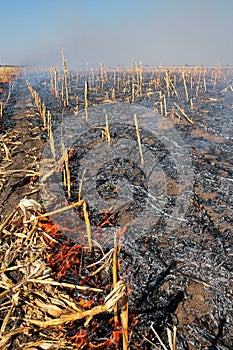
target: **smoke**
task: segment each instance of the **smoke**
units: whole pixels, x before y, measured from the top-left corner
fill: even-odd
[[[48,68],[51,66],[58,66],[62,64],[61,51],[62,46],[58,43],[47,41],[49,42],[45,42],[39,46],[34,50],[31,50],[26,53],[21,59],[21,63],[25,66],[30,69],[44,68]]]

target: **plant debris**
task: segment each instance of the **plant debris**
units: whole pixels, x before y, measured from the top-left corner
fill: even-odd
[[[4,82],[1,86],[0,153],[1,160],[0,171],[1,214],[0,231],[0,349],[113,349],[171,349],[211,349],[228,350],[233,347],[232,270],[232,176],[233,172],[232,155],[233,150],[232,137],[232,68],[178,67],[138,67],[134,64],[133,69],[121,68],[69,72],[63,55],[63,73],[54,67],[48,72],[28,73],[27,82],[22,78],[12,84]],[[161,215],[153,228],[148,232],[125,239],[126,226],[120,233],[116,224],[121,218],[126,225],[131,221],[120,212],[113,217],[106,212],[92,211],[82,196],[82,180],[86,172],[79,174],[75,163],[96,141],[97,136],[104,142],[111,145],[119,130],[117,125],[111,126],[108,115],[104,115],[105,125],[92,130],[58,158],[59,153],[53,135],[53,127],[64,122],[65,114],[74,114],[78,118],[83,110],[87,123],[89,107],[104,103],[109,104],[115,101],[136,102],[151,108],[173,123],[173,127],[181,133],[190,154],[194,175],[188,208],[184,218],[174,230],[166,232],[166,212]],[[118,181],[124,176],[118,171],[124,168],[134,187],[139,184],[145,191],[138,191],[130,208],[139,210],[144,202],[148,186],[142,170],[145,160],[140,150],[140,163],[118,160],[119,170],[114,161],[99,171],[96,190],[104,199],[118,195]],[[44,211],[39,179],[43,182],[63,171],[64,190],[68,203],[62,203],[58,209],[54,204],[59,198],[50,198],[51,210]],[[153,143],[146,133],[138,127],[136,116],[131,125],[124,128],[123,132],[128,136],[134,135],[140,149],[146,142],[153,148]],[[168,196],[167,209],[173,206],[173,193],[178,185],[174,168],[164,168]],[[98,226],[115,233],[108,245],[100,245],[89,225],[98,220]],[[43,149],[47,141],[51,147],[51,157],[43,160],[47,164],[49,171],[41,173],[40,165]],[[77,229],[71,221],[70,212],[74,207],[83,220]],[[63,214],[63,222],[58,227],[53,221],[60,210]],[[165,149],[160,149],[161,163],[166,154]]]

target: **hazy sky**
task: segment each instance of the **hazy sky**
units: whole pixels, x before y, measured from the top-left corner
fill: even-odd
[[[48,67],[52,65],[61,65],[61,48],[63,47],[70,68],[84,66],[87,62],[89,66],[98,66],[101,62],[105,65],[130,65],[133,57],[137,63],[142,60],[143,64],[155,65],[190,64],[217,65],[233,64],[233,0],[112,0],[0,0],[0,64],[23,64],[35,67]]]

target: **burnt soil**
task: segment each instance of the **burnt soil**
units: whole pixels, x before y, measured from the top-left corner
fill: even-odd
[[[232,107],[233,95],[231,90],[223,98],[219,91],[212,91],[210,95],[219,98],[217,102],[209,101],[207,92],[193,114],[194,125],[190,125],[185,119],[180,122],[174,121],[174,126],[182,135],[189,148],[194,174],[192,193],[186,219],[174,232],[166,233],[162,219],[156,229],[124,245],[120,251],[121,265],[120,276],[130,285],[129,307],[134,319],[131,326],[133,330],[132,348],[149,349],[154,347],[142,339],[142,334],[156,344],[157,340],[150,328],[151,323],[167,345],[166,328],[177,325],[177,349],[233,349],[232,278],[232,183],[233,165],[232,161],[233,143],[232,139],[233,117]],[[10,99],[4,109],[4,115],[0,122],[0,135],[10,153],[10,158],[6,160],[6,154],[1,142],[1,175],[0,179],[1,201],[1,219],[5,218],[15,207],[24,196],[40,201],[39,185],[37,173],[42,152],[47,140],[42,125],[40,116],[23,78],[14,83]],[[139,102],[150,107],[151,99],[146,97]],[[39,83],[35,90],[42,91]],[[15,172],[17,168],[25,171]],[[51,111],[57,107],[51,105]],[[222,119],[229,118],[223,124]]]

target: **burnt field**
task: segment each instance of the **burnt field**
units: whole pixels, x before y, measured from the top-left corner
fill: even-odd
[[[144,67],[133,63],[131,67],[123,67],[68,71],[63,57],[63,69],[53,68],[45,72],[28,72],[14,81],[1,83],[0,148],[0,191],[1,196],[0,251],[0,349],[210,349],[229,349],[233,348],[232,267],[233,97],[233,69],[229,67]]]

